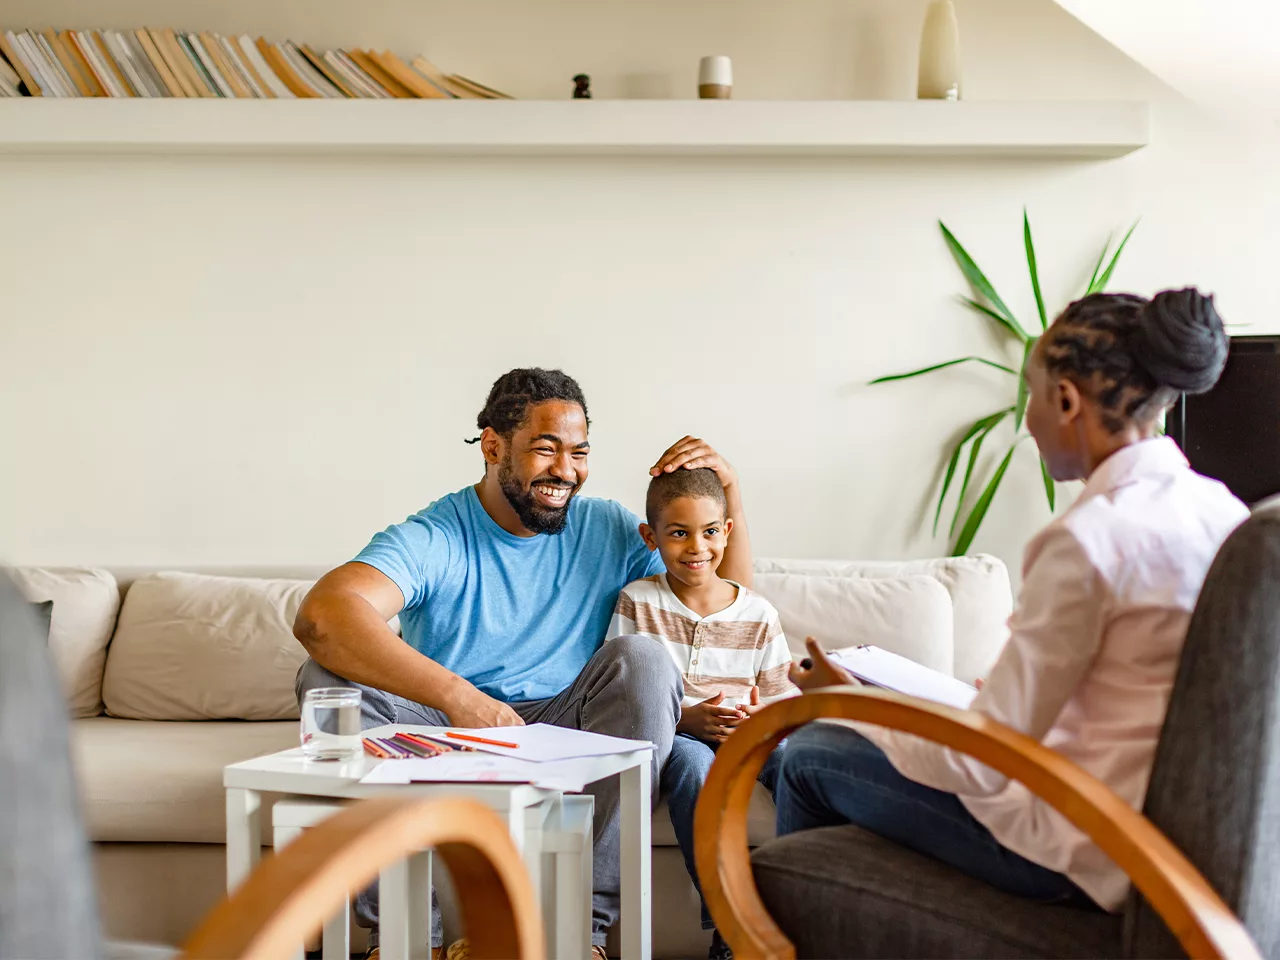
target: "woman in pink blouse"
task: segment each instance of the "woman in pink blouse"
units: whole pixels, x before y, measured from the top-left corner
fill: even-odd
[[[1032,540],[1025,552],[1021,595],[1010,623],[1011,635],[972,708],[1045,743],[1106,783],[1135,809],[1141,808],[1192,608],[1218,547],[1248,512],[1222,485],[1196,474],[1171,440],[1159,435],[1158,418],[1181,392],[1200,393],[1214,386],[1226,361],[1227,339],[1210,297],[1188,289],[1157,294],[1151,301],[1132,295],[1094,294],[1070,305],[1038,341],[1028,368],[1027,425],[1055,480],[1085,480],[1080,498]],[[1116,911],[1127,895],[1128,879],[1090,840],[1026,788],[955,751],[880,727],[813,724],[791,736],[780,768],[777,796],[779,834],[852,822],[1011,893],[1046,902],[1076,900]],[[794,669],[793,680],[806,691],[852,680],[811,642],[812,669]]]

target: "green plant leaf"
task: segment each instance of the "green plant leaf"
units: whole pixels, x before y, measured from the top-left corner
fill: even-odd
[[[969,362],[974,362],[986,365],[1016,376],[1017,371],[1005,365],[976,356],[968,356],[905,373],[883,376],[871,381],[868,385],[873,385],[902,380],[923,375],[946,368]]]
[[[960,532],[952,551],[952,556],[962,556],[966,554],[988,510],[996,492],[1007,471],[1019,441],[1014,441],[993,476],[975,504]]]
[[[1047,329],[1047,316],[1042,294],[1028,213],[1024,206],[1024,239],[1027,259],[1030,276],[1042,330]]]
[[[1019,328],[1013,325],[1006,319],[991,309],[971,298],[961,296],[957,298],[963,304],[995,321],[1021,342],[1025,338]]]
[[[1009,411],[1005,410],[979,419],[975,422],[956,444],[949,461],[942,489],[937,502],[933,524],[933,534],[936,536],[941,513],[945,498],[954,477],[958,462],[964,447],[973,437],[986,427],[989,422],[994,418],[1006,416]]]
[[[1109,234],[1106,242],[1100,254],[1088,284],[1086,288],[1085,295],[1095,292],[1097,280],[1111,243],[1113,235]]]
[[[1036,342],[1035,337],[1025,344],[1023,357],[1018,382],[1017,394],[1015,406],[1015,430],[1020,430],[1022,425],[1029,397],[1029,385],[1025,373],[1026,367]]]
[[[1135,221],[1118,246],[1110,262],[1101,275],[1096,277],[1091,283],[1088,293],[1095,293],[1104,291],[1109,282],[1116,267],[1121,254],[1140,221]]]
[[[1056,485],[1048,470],[1047,464],[1041,457],[1040,464],[1048,505],[1051,513],[1055,510],[1056,492]]]
[[[945,224],[938,221],[945,240],[962,272],[974,290],[990,304],[996,314],[1024,341],[1028,335],[996,292],[993,286]]]
[[[973,443],[958,496],[955,511],[949,529],[949,535],[954,535],[956,526],[964,507],[965,500],[969,486],[982,445],[986,438],[1014,408],[1007,408],[985,418],[981,429]]]

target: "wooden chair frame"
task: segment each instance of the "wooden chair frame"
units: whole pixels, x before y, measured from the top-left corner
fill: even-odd
[[[471,942],[471,955],[479,960],[545,960],[545,942],[540,910],[527,872],[503,822],[493,811],[476,801],[464,799],[428,800],[387,796],[358,802],[306,832],[279,853],[264,859],[243,884],[219,903],[184,944],[182,956],[191,960],[284,960],[337,909],[344,909],[350,891],[362,889],[376,878],[380,871],[410,854],[430,847],[441,858],[454,880],[465,930]]]
[[[1038,742],[979,713],[955,709],[881,690],[842,686],[776,702],[742,724],[718,751],[695,811],[696,862],[703,894],[719,931],[740,960],[795,957],[795,948],[766,912],[754,882],[747,833],[748,806],[756,780],[770,752],[786,735],[813,720],[839,718],[900,730],[963,752],[1028,787],[1091,838],[1131,879],[1192,957],[1262,960],[1249,933],[1184,855],[1150,822],[1094,777]]]

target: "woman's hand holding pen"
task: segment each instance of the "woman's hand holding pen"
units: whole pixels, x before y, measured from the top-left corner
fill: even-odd
[[[833,686],[857,684],[856,678],[830,658],[814,638],[808,637],[805,642],[808,655],[799,665],[793,664],[788,675],[792,683],[805,692]]]

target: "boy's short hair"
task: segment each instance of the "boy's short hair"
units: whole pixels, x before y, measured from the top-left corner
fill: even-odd
[[[727,515],[727,501],[721,481],[715,471],[707,468],[691,469],[680,468],[668,473],[663,473],[651,479],[646,498],[646,517],[649,525],[656,528],[661,512],[670,502],[683,497],[688,497],[713,500],[720,506],[722,515]]]

